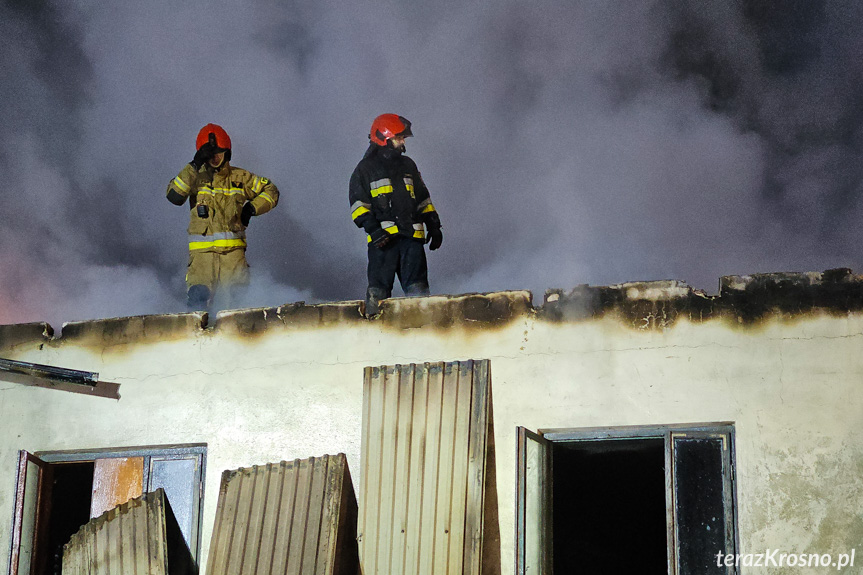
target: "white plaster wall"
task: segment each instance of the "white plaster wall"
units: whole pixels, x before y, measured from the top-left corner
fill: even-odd
[[[856,545],[859,560],[863,555],[863,315],[816,317],[743,328],[717,320],[696,325],[682,321],[666,331],[636,331],[611,318],[555,325],[527,316],[502,329],[391,330],[374,323],[299,330],[273,330],[251,339],[200,331],[179,342],[91,349],[62,344],[13,358],[99,372],[103,380],[121,383],[119,402],[0,382],[0,559],[9,555],[17,449],[36,451],[202,442],[208,445],[202,558],[205,564],[222,470],[255,464],[345,451],[356,486],[359,476],[363,367],[371,365],[477,358],[491,358],[503,574],[513,573],[513,544],[515,427],[562,428],[732,421],[736,425],[740,540],[743,553],[777,548],[791,552],[845,553]]]

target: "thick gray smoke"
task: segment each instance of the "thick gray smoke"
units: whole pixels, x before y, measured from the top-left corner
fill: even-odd
[[[852,0],[592,2],[376,3],[322,1],[277,6],[269,2],[125,2],[6,0],[0,4],[0,91],[5,115],[0,125],[0,157],[5,183],[0,200],[0,322],[62,321],[183,310],[187,211],[164,200],[165,185],[193,155],[196,131],[209,121],[224,125],[234,141],[233,164],[271,178],[283,193],[278,209],[251,222],[248,254],[255,282],[242,306],[361,298],[365,288],[365,240],[349,219],[346,181],[365,148],[370,121],[381,112],[396,112],[412,120],[416,137],[408,141],[444,223],[444,246],[429,257],[433,293],[557,287],[673,277],[713,292],[719,275],[861,266],[859,243],[863,66],[863,5]]]

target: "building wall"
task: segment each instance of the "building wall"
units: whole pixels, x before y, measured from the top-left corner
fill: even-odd
[[[719,422],[734,422],[736,429],[739,530],[742,553],[776,548],[789,552],[846,553],[863,541],[863,312],[806,308],[793,313],[726,313],[714,307],[708,315],[692,306],[700,296],[661,286],[657,293],[621,290],[623,303],[581,301],[567,313],[553,294],[543,307],[533,308],[525,291],[478,296],[389,301],[379,321],[361,320],[355,302],[220,314],[213,327],[200,329],[198,315],[133,318],[68,325],[59,339],[32,335],[35,325],[0,328],[0,357],[98,372],[102,380],[120,383],[120,401],[0,382],[0,565],[9,556],[17,450],[42,451],[202,442],[208,444],[202,566],[206,561],[222,470],[344,451],[356,482],[359,477],[363,368],[372,365],[479,358],[490,358],[502,573],[513,573],[516,425],[533,429]]]

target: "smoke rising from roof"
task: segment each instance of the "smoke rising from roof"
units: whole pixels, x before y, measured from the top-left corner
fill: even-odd
[[[287,8],[266,3],[194,2],[100,3],[89,0],[0,3],[0,96],[4,104],[0,157],[6,185],[0,204],[5,220],[0,235],[0,322],[61,321],[184,310],[187,211],[164,200],[165,187],[193,154],[196,131],[209,121],[223,125],[234,140],[233,164],[272,179],[283,193],[278,208],[250,223],[248,256],[256,282],[245,305],[274,305],[296,300],[360,299],[365,291],[365,239],[349,218],[346,182],[366,147],[371,118],[382,112],[397,112],[414,122],[407,152],[417,161],[444,223],[444,247],[428,256],[433,293],[555,287],[675,278],[714,292],[718,275],[860,267],[861,116],[863,7],[856,2],[795,0],[705,4],[678,0],[650,2],[498,2],[489,4],[301,3]]]

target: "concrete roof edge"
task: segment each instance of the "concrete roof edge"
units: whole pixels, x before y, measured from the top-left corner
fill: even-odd
[[[569,291],[555,289],[546,291],[543,305],[538,310],[540,317],[553,321],[571,321],[614,314],[625,322],[638,327],[668,327],[681,317],[699,321],[720,318],[732,318],[739,324],[751,324],[768,317],[796,317],[817,312],[822,312],[842,315],[863,310],[863,276],[853,274],[849,268],[839,268],[818,272],[791,272],[756,274],[741,276],[723,276],[720,280],[720,294],[708,295],[677,280],[667,280],[648,282],[632,282],[607,286],[580,285]]]
[[[11,349],[19,346],[26,345],[42,344],[50,340],[54,335],[54,330],[48,323],[42,322],[32,323],[0,325],[0,349]]]
[[[362,315],[362,302],[357,300],[311,304],[303,302],[287,303],[281,306],[219,311],[212,322],[208,312],[198,312],[99,319],[64,323],[60,335],[55,337],[53,328],[46,323],[0,325],[0,352],[17,352],[45,344],[82,343],[121,345],[127,343],[153,343],[184,338],[196,333],[216,333],[254,335],[273,329],[298,329],[348,324],[352,325],[373,323],[385,328],[410,329],[423,327],[448,328],[459,326],[470,328],[492,328],[531,314],[548,321],[575,321],[615,314],[643,327],[645,318],[663,318],[658,325],[667,327],[680,316],[698,320],[735,316],[742,324],[769,314],[801,315],[817,309],[835,313],[863,311],[863,276],[855,275],[847,267],[818,272],[793,272],[722,276],[719,295],[707,295],[678,280],[629,282],[604,286],[579,285],[569,290],[547,289],[542,304],[535,307],[532,292],[525,290],[436,295],[419,298],[391,298],[382,302],[380,315],[368,321]]]

